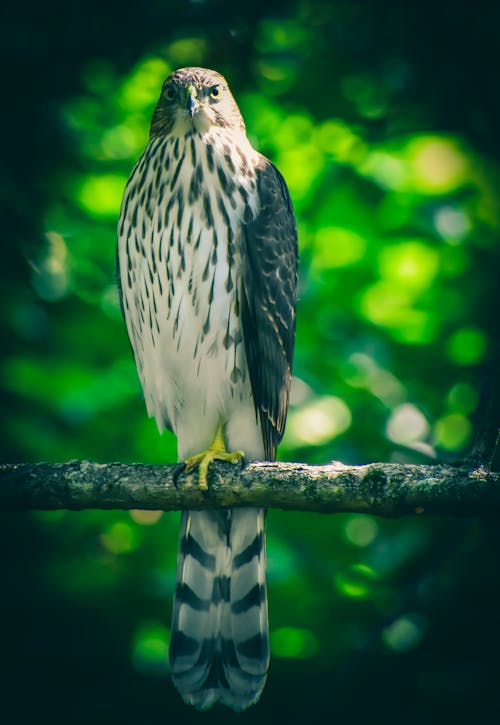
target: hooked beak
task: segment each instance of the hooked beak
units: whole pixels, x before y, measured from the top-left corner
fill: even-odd
[[[196,89],[192,86],[187,87],[187,109],[191,118],[192,118],[198,109],[200,105],[196,97]]]

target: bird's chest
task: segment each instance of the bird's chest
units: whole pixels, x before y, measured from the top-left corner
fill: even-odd
[[[216,147],[202,142],[198,137],[192,137],[171,145],[169,166],[165,171],[165,183],[168,193],[159,197],[156,215],[166,220],[165,228],[152,251],[165,260],[165,278],[167,282],[165,334],[175,349],[200,358],[224,355],[231,345],[231,340],[239,326],[239,283],[241,263],[241,230],[246,218],[251,216],[255,207],[255,195],[253,178],[236,165],[230,154],[219,153]]]
[[[206,378],[222,375],[234,382],[245,375],[239,301],[242,226],[256,214],[255,177],[241,150],[231,148],[222,138],[207,143],[194,134],[185,138],[168,139],[148,147],[129,184],[129,194],[140,202],[136,205],[129,203],[131,211],[126,210],[128,229],[127,253],[131,258],[129,276],[131,283],[128,292],[135,322],[137,344],[143,367],[143,384],[154,377],[153,372],[181,379],[184,375]]]

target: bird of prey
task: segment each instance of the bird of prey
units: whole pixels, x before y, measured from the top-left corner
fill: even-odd
[[[122,307],[149,415],[155,418],[160,431],[168,427],[178,438],[178,457],[189,471],[198,469],[199,488],[206,491],[209,463],[215,459],[232,462],[273,460],[285,428],[295,334],[295,311],[297,276],[297,235],[292,205],[284,179],[274,165],[254,149],[247,138],[242,116],[225,79],[213,70],[191,67],[173,71],[164,83],[152,119],[149,143],[134,167],[124,193],[118,227],[118,267]],[[265,567],[264,508],[235,508],[207,511],[187,511],[182,514],[176,588],[171,629],[170,662],[172,678],[184,701],[204,710],[219,701],[238,711],[256,702],[264,687],[269,661]]]

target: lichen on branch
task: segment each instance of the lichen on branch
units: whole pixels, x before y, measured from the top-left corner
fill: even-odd
[[[357,466],[348,466],[337,462],[321,466],[285,462],[273,463],[266,462],[252,463],[242,468],[230,464],[216,463],[211,465],[208,478],[208,491],[199,490],[196,472],[186,476],[178,465],[161,465],[102,463],[71,461],[66,463],[42,463],[0,464],[0,506],[3,510],[102,509],[139,509],[162,510],[203,509],[232,506],[264,506],[270,508],[328,513],[359,512],[391,517],[415,514],[435,513],[461,515],[500,514],[500,475],[472,461],[455,466],[439,464],[431,465],[416,465],[392,463],[375,463]]]

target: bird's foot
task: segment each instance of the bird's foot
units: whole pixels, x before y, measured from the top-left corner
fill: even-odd
[[[185,467],[184,471],[188,473],[198,468],[198,483],[200,490],[208,490],[207,478],[208,468],[212,460],[220,460],[235,464],[242,463],[244,458],[244,452],[240,450],[232,452],[228,452],[225,447],[222,429],[219,428],[216,435],[209,448],[202,452],[189,457],[185,461]]]

